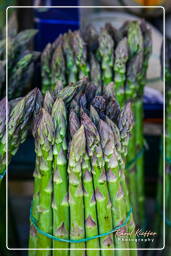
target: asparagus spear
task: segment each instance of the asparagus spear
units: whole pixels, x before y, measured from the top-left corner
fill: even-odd
[[[141,75],[143,60],[143,52],[139,52],[134,56],[132,58],[129,62],[128,64],[127,71],[126,91],[126,99],[128,100],[130,99],[135,100],[137,96],[140,84],[139,83],[139,78]]]
[[[42,91],[44,95],[46,91],[51,89],[52,84],[51,77],[51,66],[52,50],[52,46],[50,43],[48,44],[47,45],[43,51],[42,55],[41,56],[41,68],[42,84]]]
[[[124,86],[126,78],[126,65],[128,58],[128,47],[127,38],[124,37],[118,44],[115,50],[115,54],[114,73],[114,89],[117,101],[122,106],[124,102]]]
[[[66,66],[67,82],[70,83],[75,83],[77,80],[77,67],[75,62],[73,49],[71,45],[71,40],[73,36],[72,32],[70,31],[66,34],[64,34],[63,49],[66,61]]]
[[[33,68],[34,67],[30,66],[33,61],[36,60],[39,55],[39,54],[35,52],[33,53],[29,53],[27,54],[22,58],[18,61],[14,69],[9,78],[9,85],[8,94],[10,100],[13,97],[14,93],[18,96],[21,94],[28,84],[28,83],[32,77],[33,73]],[[17,87],[20,83],[21,88],[19,90],[18,88],[17,94],[15,91]]]
[[[97,49],[99,44],[98,39],[98,33],[93,25],[87,25],[84,31],[83,32],[83,38],[86,43],[88,48],[88,52],[96,52]]]
[[[4,146],[2,142],[2,138],[4,137],[6,126],[6,113],[7,115],[9,114],[5,112],[8,111],[8,103],[7,106],[7,110],[6,107],[6,100],[8,99],[4,98],[0,101],[0,157],[1,161],[0,176],[1,174],[0,179],[0,184],[1,186],[1,182],[3,177],[3,173],[5,170],[5,158],[2,162],[2,158],[4,155],[4,150],[5,152]]]
[[[84,209],[83,194],[82,183],[81,162],[82,162],[85,151],[85,141],[84,128],[82,125],[76,133],[75,133],[73,137],[70,145],[69,160],[68,168],[69,180],[69,194],[70,216],[70,239],[72,239],[76,240],[85,238],[84,215]],[[70,246],[72,249],[77,248],[85,248],[85,243],[83,242],[79,242],[81,243],[71,243]],[[79,250],[75,250],[74,252],[73,249],[70,253],[71,256],[78,256],[83,255],[84,252]]]
[[[99,42],[99,47],[97,52],[97,56],[101,64],[102,72],[102,79],[105,86],[113,80],[113,70],[114,54],[113,49],[114,51],[114,42],[111,36],[110,36],[105,28],[103,28],[100,33],[99,36],[98,40]]]
[[[122,150],[122,154],[124,159],[126,158],[128,145],[131,129],[132,131],[133,123],[133,114],[131,110],[131,104],[129,103],[127,103],[121,112],[118,119],[118,126],[120,133]],[[121,171],[121,185],[123,189],[126,200],[126,206],[127,212],[129,211],[131,207],[130,203],[128,190],[125,178],[123,171],[125,169],[125,165],[123,165]],[[128,231],[132,233],[131,234],[134,240],[130,241],[130,248],[136,248],[135,236],[134,229],[135,231],[135,226],[133,218],[133,217],[132,213],[131,215],[128,227]],[[136,251],[130,251],[130,256],[138,255]]]
[[[143,60],[143,36],[140,25],[138,21],[133,21],[128,23],[128,33],[127,31],[128,40],[129,58],[128,69],[127,73],[128,81],[126,84],[126,93],[128,98],[135,98],[138,89],[136,85],[138,81],[137,77],[138,78],[141,72]]]
[[[128,28],[128,42],[130,57],[131,58],[137,54],[138,53],[142,51],[143,47],[143,37],[140,25],[138,21],[131,21],[130,23],[129,21]]]
[[[41,182],[39,190],[39,199],[38,210],[39,214],[38,225],[40,229],[47,233],[52,234],[52,168],[53,154],[54,134],[55,130],[53,122],[51,117],[46,110],[42,109],[41,117],[37,125],[37,129],[34,133],[35,138],[36,142],[35,149],[37,155],[40,159],[39,171],[41,176]],[[52,240],[49,238],[39,233],[38,232],[37,239],[37,243],[36,248],[52,248]],[[42,251],[38,250],[36,255],[44,255],[42,256],[50,255],[50,252],[48,250]]]
[[[121,112],[120,107],[117,101],[113,98],[109,98],[108,103],[106,107],[106,114],[114,123],[118,124],[118,119],[120,115]]]
[[[87,52],[86,45],[84,41],[81,36],[79,31],[74,31],[72,35],[72,42],[74,53],[75,60],[78,72],[78,76],[80,80],[81,79],[84,77],[88,77],[89,71],[89,67],[87,61]]]
[[[147,70],[150,56],[152,52],[152,35],[150,27],[143,21],[142,20],[141,24],[140,24],[143,36],[143,62],[141,76],[139,80],[141,86],[139,88],[139,96],[141,97],[143,94],[144,84],[145,86],[146,80]]]
[[[52,65],[51,69],[52,77],[52,87],[59,86],[59,89],[62,89],[66,84],[66,79],[65,68],[66,64],[65,62],[64,55],[62,47],[62,42],[63,44],[62,38],[59,43],[58,41],[58,45],[54,52],[52,59]]]
[[[130,135],[131,129],[132,131],[134,121],[133,116],[133,114],[131,110],[131,104],[130,102],[126,104],[122,110],[119,115],[118,122],[118,126],[120,133],[121,139],[122,151],[123,157],[126,157],[127,153],[127,149],[126,149],[128,145]]]
[[[143,93],[141,82],[142,78],[143,62],[143,36],[139,22],[136,21],[128,23],[128,44],[130,56],[128,64],[127,72],[126,93],[126,98],[128,99],[130,98],[135,101],[132,105],[133,112],[136,118],[135,121],[135,126],[132,132],[132,137],[131,137],[128,150],[129,152],[127,161],[130,162],[134,158],[136,154],[143,146],[143,140],[141,126],[142,128],[142,107],[140,103],[141,100],[137,101],[141,90]],[[143,222],[144,203],[143,186],[143,157],[141,157],[136,164],[132,165],[127,176],[130,184],[131,193],[130,193],[132,204],[137,210],[134,213],[136,222]],[[137,187],[136,184],[140,184]],[[138,111],[141,110],[141,112]],[[137,200],[134,199],[137,198]]]
[[[106,100],[103,96],[97,96],[92,100],[92,104],[94,108],[95,108],[99,115],[101,119],[105,119],[106,105],[107,107]]]
[[[143,95],[143,91],[146,81],[146,76],[148,65],[149,58],[152,51],[152,44],[151,31],[149,27],[147,26],[145,22],[141,22],[141,26],[143,37],[143,62],[141,67],[141,71],[137,79],[138,79],[139,85],[138,94],[139,98],[135,104],[135,117],[136,123],[135,121],[136,139],[136,152],[141,151],[144,145],[143,132],[143,98],[142,100]],[[139,214],[139,218],[143,224],[144,218],[144,185],[143,187],[144,183],[143,181],[144,177],[143,171],[144,173],[143,162],[144,161],[143,156],[143,155],[137,160],[136,169],[136,178],[137,184],[141,184],[137,187],[137,193]]]
[[[122,187],[120,183],[120,173],[119,164],[115,147],[114,138],[113,133],[110,127],[102,120],[100,120],[99,123],[99,132],[101,139],[101,143],[104,156],[105,165],[110,196],[112,205],[112,210],[113,226],[115,227],[120,225],[124,222],[126,218],[125,203],[125,196]],[[129,243],[126,241],[120,241],[116,235],[115,240],[115,244],[116,248],[129,248]],[[117,250],[116,255],[120,256],[122,255],[126,256],[128,255],[129,256],[129,251],[118,251]],[[124,227],[119,230],[122,231],[120,232],[125,231],[127,232],[126,227]]]
[[[28,49],[31,39],[35,36],[38,31],[34,29],[29,29],[22,31],[16,35],[13,39],[8,39],[8,57],[9,55],[8,68],[9,72],[12,71],[14,64],[15,66],[16,61],[18,61],[21,57],[23,53],[26,49]]]
[[[41,178],[40,171],[39,167],[41,162],[41,158],[37,156],[36,155],[36,160],[34,174],[33,172],[34,182],[34,188],[32,204],[32,214],[37,221],[39,218],[39,208],[38,210],[39,201],[40,195],[39,197],[40,192]],[[37,241],[38,233],[36,229],[35,228],[32,223],[30,223],[30,227],[29,244],[29,248],[37,248]],[[36,251],[34,250],[29,250],[29,256],[36,256]]]
[[[99,135],[96,128],[88,116],[83,112],[81,116],[82,122],[84,126],[86,135],[88,154],[91,160],[91,163],[93,171],[93,177],[95,193],[96,203],[97,201],[97,212],[99,228],[99,232],[100,234],[111,231],[112,229],[112,219],[111,204],[107,186],[104,164],[102,150],[100,144],[100,140]],[[113,237],[113,235],[108,235],[100,238],[100,244],[101,248],[108,249],[114,248]],[[101,253],[103,256],[110,255],[114,255],[114,251],[103,250]]]
[[[93,83],[97,86],[97,95],[101,95],[102,91],[102,87],[101,74],[100,66],[94,54],[91,54],[90,57],[90,79],[92,82]]]
[[[16,104],[10,111],[10,112],[8,120],[8,162],[10,161],[12,156],[15,155],[15,154],[18,149],[20,144],[23,143],[26,138],[29,127],[28,125],[32,117],[35,106],[36,99],[39,93],[38,89],[36,88],[33,90],[23,98],[17,102],[16,100]],[[5,171],[6,163],[6,143],[7,137],[6,130],[2,133],[1,142],[0,158],[1,164],[1,172]]]
[[[87,238],[92,237],[98,235],[98,227],[96,211],[96,203],[92,178],[92,172],[90,164],[90,160],[88,156],[87,151],[83,156],[82,166],[83,184],[84,199],[85,215],[85,228],[86,236]],[[72,110],[70,113],[70,133],[72,137],[80,127],[80,123],[78,118],[75,112]],[[86,248],[99,248],[99,239],[92,239],[94,240],[87,241],[86,244]],[[96,255],[96,256],[100,255],[100,253],[97,249],[96,251],[92,250],[87,250],[87,256],[91,256]]]
[[[120,134],[119,130],[117,126],[110,118],[106,117],[106,122],[109,126],[111,129],[113,133],[114,139],[114,143],[116,151],[117,152],[115,152],[117,156],[118,162],[120,169],[123,165],[124,167],[124,160],[122,156],[121,143],[120,138]]]
[[[68,104],[70,103],[73,98],[77,95],[77,97],[79,93],[82,93],[83,89],[84,91],[85,85],[87,80],[85,79],[83,79],[74,84],[69,84],[71,85],[67,86],[61,90],[59,92],[58,89],[54,91],[54,97],[57,96],[60,98],[62,98],[65,103]]]
[[[39,218],[39,208],[38,210],[39,203],[40,187],[41,183],[41,179],[40,168],[39,168],[41,161],[41,157],[37,155],[36,158],[35,168],[33,176],[34,176],[34,188],[32,204],[32,214],[37,221]],[[40,108],[42,105],[43,99],[41,94],[39,92],[38,94],[34,112],[33,131],[34,136],[35,136],[38,128],[39,122],[41,118],[42,112],[41,113]],[[30,229],[29,244],[29,248],[37,248],[37,231],[33,225],[34,224],[30,223]],[[29,252],[29,256],[34,256],[36,255],[36,251],[34,250],[30,250]],[[44,100],[44,105],[46,101],[47,100]],[[37,146],[38,144],[34,145]]]
[[[52,111],[52,118],[55,124],[55,142],[53,152],[54,157],[53,166],[53,202],[52,206],[53,210],[53,235],[60,238],[69,239],[69,222],[68,193],[67,170],[67,157],[66,152],[67,148],[66,141],[66,136],[67,118],[65,106],[63,100],[57,98],[53,106]],[[68,248],[70,244],[62,242],[53,241],[53,248]],[[53,251],[53,255],[68,255],[68,250],[62,251]]]
[[[47,91],[44,98],[43,107],[50,115],[52,111],[52,107],[54,103],[54,99],[52,95],[49,91]]]

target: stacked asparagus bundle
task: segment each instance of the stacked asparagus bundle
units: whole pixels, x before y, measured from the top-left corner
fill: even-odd
[[[31,78],[32,79],[34,71],[34,63],[37,59],[40,53],[29,50],[31,40],[35,35],[38,31],[30,29],[31,30],[26,30],[21,32],[15,36],[10,36],[7,43],[8,47],[8,95],[9,99],[10,99],[22,96],[25,91],[29,91],[27,90],[30,89]],[[5,76],[6,62],[5,58],[6,58],[5,48],[6,46],[5,39],[0,42],[0,98],[3,98],[6,94],[6,81]]]
[[[127,178],[130,191],[131,200],[135,213],[136,223],[140,224],[143,222],[144,202],[144,193],[143,188],[144,184],[143,173],[143,155],[142,153],[144,144],[143,137],[143,90],[146,80],[146,74],[149,58],[151,51],[151,33],[149,28],[145,22],[131,21],[124,24],[118,31],[111,24],[107,24],[98,33],[93,26],[88,26],[82,34],[78,31],[70,32],[60,36],[53,44],[48,44],[42,55],[42,76],[43,94],[48,90],[54,90],[55,86],[59,90],[65,87],[68,83],[77,81],[82,77],[88,77],[96,88],[97,95],[107,95],[112,92],[121,106],[129,100],[133,102],[132,108],[135,116],[135,125],[132,137],[129,146],[129,153],[127,158],[129,169],[127,172]],[[137,154],[139,159],[134,160]]]
[[[21,143],[23,143],[26,138],[29,128],[29,124],[34,112],[35,116],[40,106],[41,100],[41,94],[37,88],[33,90],[23,98],[19,98],[6,102],[6,98],[3,98],[0,102],[0,164],[1,162],[0,169],[0,184],[3,177],[6,167],[6,153],[8,158],[8,163],[11,159],[13,155],[14,156],[18,149]],[[6,116],[8,123],[6,130]],[[8,132],[8,137],[7,135]]]
[[[30,237],[29,248],[46,248],[47,250],[29,251],[29,255],[84,255],[85,253],[84,248],[91,249],[99,248],[103,249],[100,254],[99,250],[87,250],[86,255],[116,255],[121,256],[137,255],[136,251],[113,251],[105,249],[122,248],[136,248],[134,229],[134,223],[132,213],[130,215],[128,223],[125,222],[131,208],[128,190],[125,178],[125,160],[130,133],[133,125],[133,119],[130,103],[127,103],[121,110],[112,93],[108,92],[108,96],[99,96],[97,87],[83,79],[75,87],[77,91],[71,90],[73,85],[66,86],[64,89],[54,91],[53,93],[47,92],[44,98],[43,106],[34,122],[33,134],[35,138],[36,161],[33,202],[32,203]],[[121,241],[121,238],[114,233],[108,234],[99,238],[89,239],[89,238],[109,232],[114,228],[126,223],[119,231],[129,233],[126,240]],[[61,239],[66,239],[67,243],[48,238],[49,234]],[[68,250],[57,250],[49,251],[48,248],[59,248],[66,249],[71,248],[70,254]],[[69,242],[68,239],[73,240],[80,240],[80,242]],[[88,238],[87,242],[83,238]],[[40,230],[45,233],[41,234]]]

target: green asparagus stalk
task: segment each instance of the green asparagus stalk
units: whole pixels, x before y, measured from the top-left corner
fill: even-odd
[[[117,126],[111,119],[106,116],[106,122],[109,126],[111,129],[113,133],[114,139],[114,143],[116,151],[117,152],[115,152],[117,156],[118,162],[120,169],[124,164],[124,160],[122,154],[122,150],[120,138],[120,134],[119,130]]]
[[[31,65],[33,61],[34,61],[38,58],[39,54],[35,52],[31,53],[29,53],[27,54],[17,62],[15,67],[12,72],[9,78],[9,83],[10,85],[8,91],[8,95],[9,99],[11,99],[15,93],[16,97],[17,97],[22,94],[24,90],[30,81],[31,77],[32,79],[33,71],[33,65]],[[20,88],[17,88],[19,84],[20,84]],[[14,91],[17,89],[17,92]]]
[[[99,42],[98,41],[98,33],[93,25],[89,24],[89,26],[88,24],[83,32],[83,35],[82,35],[85,42],[86,42],[88,50],[88,52],[93,52],[95,53],[98,47]]]
[[[144,44],[142,31],[140,25],[138,21],[133,21],[128,23],[128,30],[127,34],[128,38],[129,60],[127,73],[126,90],[126,98],[129,99],[135,99],[136,96],[140,85],[138,85],[139,79],[141,75],[143,62],[143,44]]]
[[[128,43],[130,56],[131,58],[137,54],[138,53],[142,51],[143,47],[143,37],[141,29],[139,22],[140,21],[133,21],[128,23]]]
[[[8,130],[7,128],[8,134],[8,164],[12,157],[17,151],[21,143],[23,143],[26,138],[29,127],[29,123],[33,115],[36,99],[40,91],[36,88],[33,90],[23,98],[21,100],[17,101],[16,100],[16,104],[10,111],[8,119]],[[6,128],[1,135],[0,152],[1,169],[0,173],[1,173],[5,170],[6,166],[6,141],[7,139]],[[7,117],[2,117],[5,118]]]
[[[1,182],[3,178],[3,173],[5,170],[5,159],[2,161],[5,149],[4,148],[4,144],[2,142],[2,138],[4,137],[6,128],[6,115],[8,115],[9,109],[8,111],[9,107],[9,105],[7,102],[7,109],[6,107],[6,103],[7,99],[5,98],[3,98],[0,102],[0,157],[1,161],[0,174],[1,175],[0,178],[0,184],[1,186]]]
[[[139,83],[139,78],[141,75],[143,60],[143,52],[139,52],[141,53],[138,53],[129,61],[127,69],[127,73],[126,90],[126,99],[128,100],[130,99],[135,100],[137,96],[140,84]]]
[[[139,96],[141,97],[143,95],[143,91],[146,81],[147,72],[149,60],[150,57],[152,52],[152,35],[150,27],[143,21],[142,20],[141,25],[140,23],[143,37],[143,62],[141,75],[139,79],[140,84],[141,86],[139,88]]]
[[[41,183],[41,179],[40,168],[39,168],[41,161],[41,157],[37,155],[36,156],[35,168],[34,172],[33,177],[34,175],[34,187],[32,205],[32,214],[37,221],[39,218],[39,207],[38,209],[39,203],[40,187]],[[40,110],[43,100],[41,95],[40,93],[38,97],[37,97],[35,109],[34,114],[33,128],[33,132],[34,136],[38,128],[39,123],[42,113]],[[29,244],[29,248],[37,248],[37,243],[38,233],[36,229],[32,223],[30,223],[30,227]],[[36,250],[29,250],[29,256],[36,256]],[[44,105],[46,101],[44,98]],[[37,145],[38,144],[34,145],[37,146]]]
[[[123,158],[126,158],[129,139],[131,130],[132,130],[133,124],[133,114],[131,110],[131,104],[129,103],[127,103],[121,112],[119,116],[118,122],[118,126],[120,133],[121,140],[122,152]],[[130,200],[127,186],[125,176],[123,172],[125,169],[125,165],[123,165],[121,171],[121,183],[126,200],[126,206],[127,212],[131,209]],[[130,248],[135,248],[137,247],[135,239],[135,224],[133,218],[133,214],[131,214],[131,218],[129,222],[128,229],[129,233],[130,231],[133,239],[131,242],[130,240]],[[130,250],[130,256],[138,255],[137,254],[137,252],[132,250],[131,252]]]
[[[93,83],[97,86],[97,95],[101,95],[102,91],[102,87],[101,74],[100,66],[94,54],[92,53],[90,56],[90,79],[92,82]]]
[[[103,28],[100,33],[99,36],[98,40],[99,42],[99,47],[97,51],[97,56],[101,64],[102,74],[102,78],[104,86],[105,85],[109,84],[113,79],[113,71],[114,53],[114,42],[111,36],[110,36],[105,28]]]
[[[135,122],[135,127],[133,128],[132,135],[129,145],[129,152],[127,160],[128,163],[132,161],[137,153],[142,149],[143,145],[142,143],[143,139],[142,128],[141,130],[143,117],[141,112],[138,111],[143,108],[139,106],[139,102],[137,101],[139,96],[139,91],[144,91],[141,89],[141,85],[140,81],[142,77],[143,61],[143,47],[144,41],[142,31],[140,25],[138,21],[128,22],[128,41],[129,53],[130,53],[127,71],[126,92],[126,98],[134,100],[132,107],[135,117],[136,117]],[[144,193],[143,189],[144,185],[143,168],[143,157],[140,157],[137,163],[132,164],[131,168],[129,168],[128,177],[127,175],[129,187],[131,191],[130,195],[132,204],[134,208],[134,215],[136,223],[140,224],[144,222]],[[139,100],[142,101],[142,99]]]
[[[107,102],[106,107],[106,114],[113,122],[117,124],[118,123],[118,119],[121,111],[120,108],[119,104],[117,102],[114,98],[110,98],[105,102]]]
[[[143,219],[145,218],[144,213],[144,199],[145,201],[144,194],[144,159],[143,154],[137,159],[136,166],[136,179],[137,185],[138,183],[136,194],[137,192],[137,202],[138,206],[137,209],[138,215],[138,219],[140,223],[144,223],[145,220]],[[143,125],[143,118],[144,116],[142,99],[140,99],[136,101],[135,106],[135,136],[136,152],[140,152],[142,151],[144,146]]]
[[[138,94],[139,98],[135,104],[135,117],[136,143],[136,151],[138,152],[142,150],[144,146],[143,131],[143,98],[142,100],[143,94],[143,90],[146,82],[146,78],[149,59],[152,51],[152,44],[151,31],[149,27],[143,22],[141,22],[141,26],[143,37],[143,63],[141,69],[142,69],[139,75],[138,79],[139,83],[139,87]],[[144,181],[144,176],[143,171],[144,173],[144,168],[143,164],[144,160],[143,155],[137,160],[136,168],[136,172],[137,176],[136,178],[137,184],[140,184],[140,186],[137,186],[138,203],[139,205],[138,210],[139,208],[139,218],[143,224],[144,220],[144,190],[144,184],[143,179]]]
[[[86,151],[83,157],[82,166],[83,186],[84,197],[85,217],[85,228],[86,236],[87,238],[92,237],[98,235],[98,227],[96,209],[96,202],[95,198],[94,191],[92,176],[92,172],[90,164],[90,160],[87,153]],[[75,112],[72,110],[70,113],[70,134],[73,136],[80,126],[79,120]],[[86,242],[86,248],[99,248],[99,239],[94,239]],[[101,254],[100,253],[97,249],[96,251],[92,250],[87,250],[87,256],[92,256],[94,255],[98,256]]]
[[[91,162],[93,173],[93,179],[95,192],[95,196],[97,204],[97,212],[99,228],[99,233],[102,234],[108,232],[113,229],[112,228],[112,219],[111,204],[106,180],[105,169],[102,150],[100,144],[100,138],[96,128],[92,122],[89,118],[86,113],[83,112],[81,118],[85,129],[86,137],[87,142],[88,154],[91,160]],[[100,238],[100,245],[102,249],[110,249],[114,248],[113,234],[111,234]],[[106,250],[102,250],[101,253],[104,256],[110,255],[110,256],[115,254],[114,251]]]
[[[65,68],[66,64],[65,62],[63,50],[62,45],[63,42],[61,38],[60,42],[58,42],[58,45],[55,50],[52,59],[52,65],[51,69],[52,77],[52,88],[55,88],[55,86],[58,86],[60,90],[61,89],[66,85],[66,79]]]
[[[81,36],[79,31],[74,31],[72,37],[72,42],[74,53],[75,60],[78,72],[78,76],[80,80],[81,79],[84,77],[88,77],[89,71],[89,66],[87,60],[87,52],[86,45],[84,41]]]
[[[81,80],[74,84],[71,84],[62,89],[63,90],[58,91],[58,86],[56,89],[53,94],[54,94],[54,98],[57,97],[61,98],[66,103],[64,104],[69,104],[76,95],[77,97],[80,92],[81,94],[84,89],[87,81],[87,79],[81,79]]]
[[[42,109],[40,120],[38,122],[37,126],[37,130],[33,133],[35,137],[35,150],[37,155],[40,159],[39,171],[41,176],[41,182],[39,190],[39,195],[38,210],[39,216],[38,221],[38,225],[40,229],[47,233],[52,234],[52,168],[53,154],[54,134],[55,130],[53,122],[51,117],[46,110]],[[52,240],[49,238],[39,233],[37,235],[37,243],[36,248],[45,248],[47,249],[52,248]],[[36,256],[42,255],[45,256],[50,254],[49,250],[42,251],[38,250]]]
[[[122,224],[126,218],[127,213],[125,209],[125,198],[124,193],[122,187],[120,183],[120,175],[119,164],[115,147],[113,133],[109,126],[102,120],[100,120],[99,123],[99,131],[101,138],[101,142],[104,156],[107,178],[109,189],[110,199],[111,197],[112,209],[113,225],[114,227],[118,226]],[[115,237],[115,244],[116,248],[129,248],[129,242],[125,241],[120,241],[116,235]],[[116,254],[118,256],[124,255],[125,256],[129,255],[129,251],[117,251]],[[129,231],[124,227],[119,230],[122,231]]]
[[[43,51],[42,55],[41,56],[41,68],[42,84],[42,92],[44,95],[46,91],[51,89],[52,88],[51,73],[51,66],[52,50],[52,46],[50,43],[48,44],[47,45]]]
[[[82,125],[76,133],[75,133],[73,137],[70,145],[69,160],[68,168],[69,180],[69,194],[70,216],[70,239],[76,240],[85,238],[84,215],[84,206],[83,195],[82,182],[81,163],[83,159],[83,157],[85,153],[85,141],[84,128]],[[81,243],[71,243],[70,246],[73,249],[85,248],[85,243],[83,242],[79,242]],[[79,256],[84,254],[84,251],[78,250],[74,250],[76,251],[71,250],[70,255],[73,256]]]
[[[14,64],[15,66],[16,61],[18,61],[21,57],[23,53],[24,52],[28,49],[31,41],[38,31],[34,29],[29,29],[22,31],[15,36],[15,37],[11,39],[9,37],[8,42],[8,59],[9,57],[8,64],[8,70],[9,72],[12,71]]]
[[[52,118],[55,124],[55,140],[53,152],[54,157],[53,164],[53,202],[52,206],[53,210],[53,235],[60,238],[69,239],[69,215],[68,192],[67,169],[67,160],[66,149],[67,151],[66,137],[67,117],[64,103],[61,99],[57,99],[54,104],[52,110]],[[53,248],[62,248],[66,249],[69,247],[69,243],[60,242],[56,241],[53,241]],[[66,256],[69,254],[68,250],[63,251],[59,250],[57,251],[53,251],[53,256]]]
[[[54,99],[52,95],[49,91],[47,91],[44,98],[43,107],[49,114],[51,114],[53,105],[54,103]]]
[[[142,187],[143,187],[144,184],[137,184],[139,185],[137,186],[136,177],[136,171],[137,171],[135,162],[134,164],[133,162],[128,168],[127,172],[128,172],[127,178],[127,182],[130,193],[130,198],[132,206],[134,210],[134,218],[137,224],[138,222],[138,225],[140,220],[138,214],[139,214],[139,210],[137,200],[139,200],[139,198],[137,196],[137,188],[139,186]],[[128,151],[127,162],[128,164],[132,162],[132,161],[135,157],[137,153],[135,145],[136,143],[136,136],[137,132],[136,127],[135,125],[132,130],[132,131],[128,146]],[[137,103],[132,103],[132,108],[134,114],[135,112],[135,104]],[[137,118],[137,115],[134,117]],[[138,115],[140,114],[138,113],[137,113]],[[140,118],[139,115],[138,118]],[[136,120],[135,123],[137,123]]]
[[[33,193],[32,208],[32,214],[36,220],[38,220],[40,215],[39,212],[38,205],[39,207],[39,201],[40,195],[39,197],[40,192],[41,178],[40,170],[39,168],[41,161],[40,157],[37,156],[36,159],[34,174],[33,173],[34,181],[34,189]],[[29,248],[37,248],[37,243],[38,233],[33,224],[31,222],[30,227],[29,244]],[[29,256],[36,256],[36,251],[34,250],[29,250]]]
[[[121,107],[123,105],[125,98],[124,92],[124,88],[126,77],[126,66],[128,59],[128,45],[127,38],[124,37],[118,44],[115,50],[115,54],[114,73],[114,89],[116,97],[117,100]]]
[[[67,82],[70,83],[75,83],[77,80],[77,67],[75,62],[73,49],[71,43],[73,37],[73,33],[70,31],[66,34],[64,34],[63,49],[66,61],[66,66]]]

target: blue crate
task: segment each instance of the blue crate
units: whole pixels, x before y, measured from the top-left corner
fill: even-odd
[[[68,31],[69,30],[75,30],[79,28],[79,8],[57,8],[37,9],[36,7],[34,14],[35,28],[39,31],[36,37],[35,38],[35,50],[40,51],[42,51],[48,42],[53,42],[62,32],[62,34]],[[71,5],[71,2],[76,6],[78,5],[78,0],[73,1],[62,1],[53,1],[53,5]]]

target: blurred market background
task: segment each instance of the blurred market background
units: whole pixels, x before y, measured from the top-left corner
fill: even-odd
[[[140,8],[143,6],[161,6],[165,7],[166,15],[166,38],[171,41],[171,0],[165,0],[93,0],[69,0],[38,0],[18,1],[0,0],[0,34],[1,40],[5,35],[5,8],[8,6],[37,6],[34,8],[9,8],[9,33],[13,34],[29,28],[37,28],[38,32],[33,41],[30,47],[36,51],[42,51],[48,42],[53,42],[60,34],[70,30],[83,29],[88,23],[92,23],[97,29],[107,22],[111,22],[117,29],[127,20],[143,18],[152,26],[153,51],[150,60],[147,83],[145,88],[144,97],[144,130],[145,140],[147,145],[144,154],[144,162],[145,178],[144,183],[146,202],[146,222],[144,225],[149,229],[153,229],[154,221],[157,214],[162,223],[162,217],[161,213],[156,211],[156,201],[159,182],[163,179],[159,175],[159,166],[161,157],[163,128],[163,86],[161,60],[161,52],[163,33],[163,8]],[[26,248],[28,243],[29,223],[29,210],[32,197],[33,185],[33,176],[35,156],[34,151],[34,143],[31,134],[26,142],[22,145],[9,166],[9,237],[8,246],[11,248]],[[23,94],[36,86],[40,87],[40,68],[38,62],[35,66],[35,71],[29,85],[25,90]],[[102,8],[56,8],[50,9],[45,6],[56,6],[54,5],[93,6],[106,6]],[[27,252],[18,251],[2,252],[0,247],[0,255],[23,255],[27,255]],[[139,255],[166,255],[159,251],[149,252],[141,251]],[[121,6],[121,8],[106,8],[109,6]],[[156,247],[161,247],[162,242],[162,238]],[[45,8],[36,8],[43,5]],[[123,8],[129,6],[136,6],[136,8],[131,7]]]

